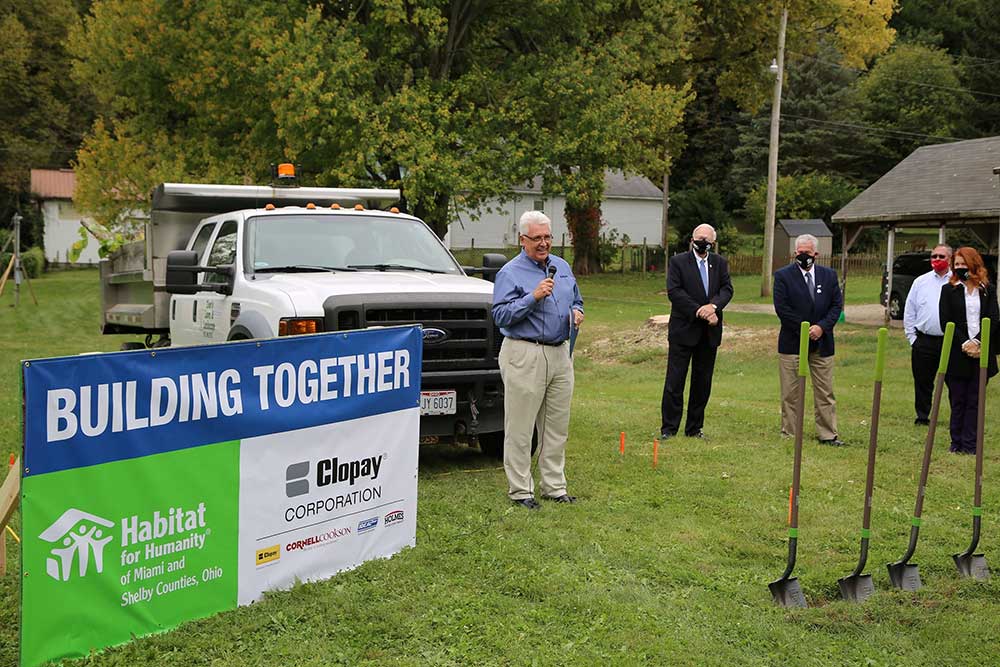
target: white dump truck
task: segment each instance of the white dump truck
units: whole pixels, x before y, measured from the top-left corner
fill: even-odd
[[[399,200],[399,190],[244,186],[166,183],[155,188],[144,240],[129,244],[101,262],[102,332],[146,334],[145,343],[127,343],[129,349],[228,341],[409,324],[423,325],[421,442],[477,440],[485,453],[502,456],[503,390],[497,359],[502,338],[491,317],[492,283],[466,274],[478,271],[489,279],[506,259],[501,255],[486,255],[483,268],[463,268],[425,223],[394,208],[387,211],[372,208]]]

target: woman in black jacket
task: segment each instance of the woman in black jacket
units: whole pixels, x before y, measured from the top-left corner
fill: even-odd
[[[1000,315],[995,288],[990,283],[981,255],[973,248],[963,247],[956,250],[952,258],[952,278],[942,288],[939,306],[940,322],[943,329],[948,322],[955,322],[954,337],[945,379],[948,386],[951,409],[950,431],[951,435],[951,453],[975,454],[976,440],[978,393],[978,374],[980,363],[981,318],[991,319],[991,337],[989,349],[988,376],[996,375],[998,371],[996,358]]]

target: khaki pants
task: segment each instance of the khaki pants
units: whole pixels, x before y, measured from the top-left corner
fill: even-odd
[[[531,444],[534,427],[538,432],[538,464],[540,476],[540,489],[543,496],[556,497],[566,494],[566,481],[564,473],[565,451],[570,415],[570,406],[574,384],[574,373],[567,342],[557,347],[504,338],[499,356],[499,364],[504,386],[504,466],[509,485],[509,496],[513,501],[534,497],[534,482],[531,472]]]
[[[838,436],[836,413],[836,402],[833,389],[834,356],[822,357],[816,352],[809,354],[808,359],[813,388],[816,434],[819,440],[829,440]],[[798,373],[798,365],[799,355],[779,354],[780,383],[781,387],[781,432],[787,434],[794,435],[798,421],[797,393],[799,380]]]

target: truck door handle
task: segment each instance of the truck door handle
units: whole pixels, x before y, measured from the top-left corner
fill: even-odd
[[[192,314],[192,320],[193,322],[197,322],[197,315],[198,303],[195,299],[194,301],[192,301],[193,305]]]

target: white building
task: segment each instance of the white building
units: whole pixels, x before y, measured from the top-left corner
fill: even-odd
[[[74,206],[72,199],[75,185],[75,173],[69,169],[31,169],[30,174],[31,193],[40,206],[44,222],[44,243],[46,260],[51,263],[68,263],[72,246],[80,240],[81,220],[93,221],[80,215]],[[99,244],[92,236],[76,262],[83,264],[99,262],[98,248]]]
[[[541,210],[551,218],[555,245],[560,245],[564,234],[566,245],[571,243],[564,216],[565,196],[542,197],[541,178],[536,178],[529,186],[523,185],[512,187],[512,198],[502,204],[492,200],[481,210],[477,220],[468,212],[463,212],[450,225],[445,241],[449,248],[458,249],[471,247],[492,249],[518,245],[518,218],[527,210]],[[662,191],[644,176],[627,177],[620,172],[607,171],[605,175],[605,190],[602,205],[602,234],[615,228],[620,236],[627,233],[631,243],[642,243],[644,238],[651,245],[659,245],[661,237]]]

